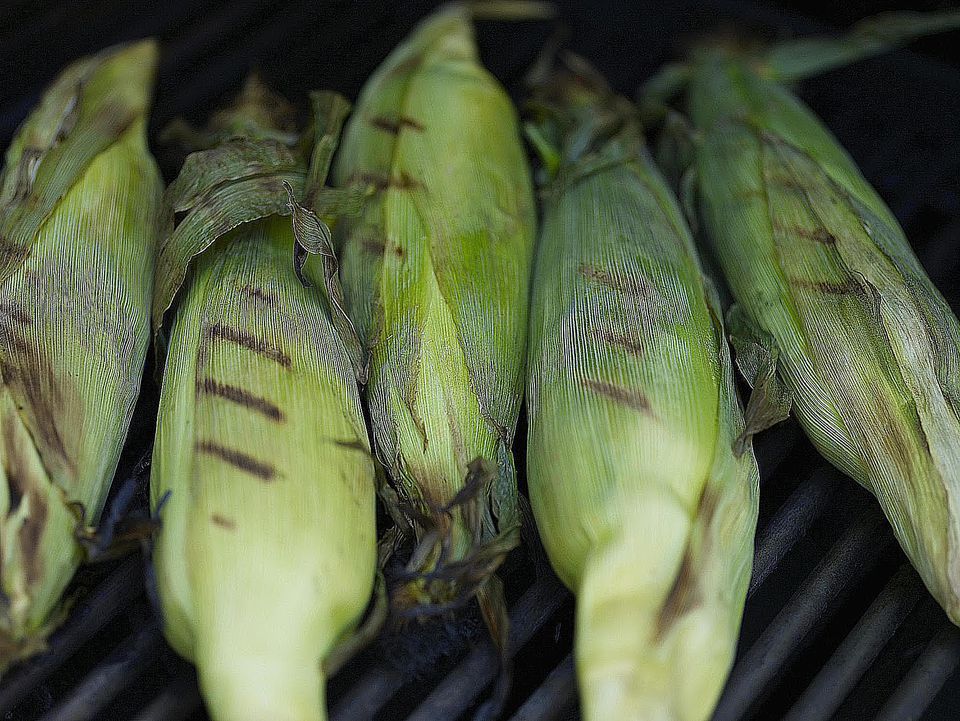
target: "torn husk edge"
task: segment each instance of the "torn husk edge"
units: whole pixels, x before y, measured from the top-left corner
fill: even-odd
[[[256,76],[250,76],[236,102],[214,115],[204,137],[219,140],[219,145],[189,154],[177,179],[168,188],[164,199],[171,212],[188,213],[175,229],[162,240],[157,259],[157,281],[152,314],[159,373],[165,351],[164,320],[186,278],[192,261],[226,233],[241,225],[273,215],[291,215],[297,242],[292,260],[297,276],[306,284],[302,271],[308,253],[320,254],[324,265],[324,287],[331,315],[345,345],[358,378],[365,376],[359,340],[342,307],[342,292],[327,224],[296,199],[314,198],[332,216],[358,205],[356,194],[339,193],[323,188],[339,135],[351,105],[336,92],[316,92],[311,94],[312,123],[302,138],[278,131],[275,122],[292,114],[282,99],[272,93]]]

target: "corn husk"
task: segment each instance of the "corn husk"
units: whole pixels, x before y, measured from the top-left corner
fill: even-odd
[[[516,482],[511,447],[522,395],[528,287],[535,228],[535,205],[516,114],[505,92],[479,62],[467,5],[448,5],[423,21],[382,64],[363,89],[333,170],[336,185],[371,191],[360,218],[342,223],[334,231],[341,254],[346,306],[369,356],[368,396],[377,455],[389,473],[394,491],[386,499],[400,527],[413,530],[420,542],[407,568],[417,579],[394,592],[395,608],[449,607],[487,585],[487,580],[519,537]]]
[[[960,621],[960,449],[960,324],[917,260],[896,219],[822,123],[780,82],[875,52],[923,32],[959,25],[960,13],[933,16],[893,16],[861,26],[850,39],[791,41],[762,55],[749,55],[727,46],[704,47],[691,59],[685,104],[698,135],[694,159],[702,217],[717,258],[737,302],[730,320],[740,367],[756,389],[747,410],[748,432],[761,431],[770,417],[780,418],[792,395],[794,413],[816,446],[828,459],[875,494],[903,548],[934,595],[954,621]]]
[[[710,717],[733,660],[750,572],[758,505],[758,471],[751,446],[733,449],[744,425],[714,291],[702,272],[678,205],[646,151],[632,106],[612,93],[584,62],[569,58],[569,70],[542,84],[533,104],[538,120],[529,128],[535,144],[547,158],[544,176],[544,215],[538,250],[531,315],[528,385],[527,475],[533,511],[547,552],[557,574],[577,596],[575,652],[583,716],[590,721],[653,720],[702,721]]]
[[[186,214],[160,250],[155,318],[160,322],[173,302],[154,456],[151,495],[162,524],[154,555],[166,637],[178,652],[195,663],[209,714],[218,721],[305,721],[325,719],[325,680],[334,657],[349,640],[371,597],[377,563],[374,466],[358,395],[353,341],[341,337],[336,316],[337,279],[320,260],[310,260],[302,270],[304,286],[294,265],[295,233],[312,245],[321,246],[325,225],[296,200],[318,190],[309,187],[306,151],[311,144],[329,159],[348,107],[339,95],[315,94],[315,142],[289,147],[276,138],[274,122],[263,116],[211,149],[192,154],[166,196],[171,206]],[[254,80],[221,123],[251,117],[251,97],[273,108],[281,103]]]
[[[157,45],[150,40],[113,48],[70,65],[49,88],[8,149],[0,187],[0,456],[2,463],[0,498],[0,668],[43,647],[43,639],[62,617],[61,595],[85,554],[77,540],[98,520],[113,478],[139,391],[149,332],[149,311],[162,182],[147,146],[145,129],[157,59]]]

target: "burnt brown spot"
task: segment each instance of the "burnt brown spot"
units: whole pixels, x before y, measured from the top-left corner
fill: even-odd
[[[0,264],[14,264],[23,261],[29,254],[29,248],[19,245],[4,238],[0,238]]]
[[[792,176],[772,175],[767,178],[769,183],[781,189],[797,193],[806,192],[807,188],[796,178]]]
[[[888,426],[880,441],[882,445],[885,457],[889,458],[892,467],[901,468],[916,468],[917,455],[915,442],[919,440],[922,445],[924,452],[929,452],[929,439],[923,428],[915,406],[904,409],[894,408],[884,402],[878,409],[881,415],[890,419]],[[901,414],[905,410],[910,415],[910,423],[906,425],[900,420]],[[919,433],[915,433],[912,429],[920,429]]]
[[[356,183],[368,185],[373,185],[379,191],[387,189],[390,185],[390,178],[384,174],[372,173],[359,173],[351,176],[350,180],[351,184]]]
[[[8,384],[11,379],[15,377],[16,371],[15,367],[10,364],[6,359],[0,357],[0,379],[4,384]]]
[[[386,245],[385,241],[373,238],[363,238],[360,242],[362,248],[367,252],[377,255],[381,255],[385,252]]]
[[[19,474],[12,468],[7,471],[8,499],[8,514],[14,514],[21,504],[25,490],[22,486],[19,478]]]
[[[641,276],[632,276],[628,277],[619,272],[612,272],[591,265],[583,264],[579,266],[579,272],[584,278],[625,294],[645,297],[651,295],[652,287]]]
[[[422,53],[416,53],[397,64],[390,73],[392,75],[402,75],[412,71],[418,68],[422,62],[423,58]]]
[[[392,245],[391,249],[395,256],[399,258],[403,258],[405,256],[405,252],[403,248],[399,245]]]
[[[796,237],[827,245],[835,245],[838,241],[829,231],[824,228],[820,228],[812,229],[797,225],[787,225],[779,223],[775,223],[774,228],[777,232]]]
[[[75,435],[65,437],[61,431],[63,421],[79,412],[80,408],[75,389],[69,382],[69,377],[58,377],[50,366],[42,350],[28,343],[8,328],[0,327],[0,346],[17,351],[12,363],[4,363],[2,367],[3,381],[10,389],[19,410],[24,414],[27,425],[35,439],[37,449],[46,468],[52,472],[58,469],[72,475],[76,469],[74,456],[68,448],[67,439],[75,443],[79,438]]]
[[[273,402],[234,385],[221,383],[211,378],[206,378],[198,383],[197,390],[198,394],[207,394],[222,398],[259,413],[276,422],[282,422],[286,419],[281,409]]]
[[[18,533],[21,550],[25,562],[27,582],[31,585],[35,584],[42,578],[43,564],[40,546],[47,515],[47,507],[38,494],[32,493],[30,515],[26,518]]]
[[[30,356],[32,351],[32,346],[21,336],[14,332],[4,332],[0,331],[0,343],[8,349],[17,351],[17,354],[21,356]],[[10,372],[11,376],[16,375],[16,370],[13,366],[7,365],[4,367]]]
[[[364,172],[356,173],[349,179],[348,184],[358,184],[372,185],[378,191],[384,191],[390,188],[405,190],[417,189],[422,187],[421,183],[410,176],[406,172],[402,171],[398,177],[391,177],[381,173]]]
[[[701,495],[696,515],[698,522],[702,527],[706,527],[710,525],[716,512],[720,500],[720,496],[714,487],[708,483],[705,487]]]
[[[7,457],[4,468],[7,476],[8,491],[10,495],[10,505],[8,513],[15,513],[27,499],[29,507],[18,533],[18,543],[23,560],[28,584],[33,585],[41,579],[43,568],[43,560],[40,548],[48,514],[46,500],[40,491],[45,479],[21,475],[32,466],[24,455],[24,444],[29,442],[26,434],[22,429],[18,430],[20,422],[8,416],[3,424],[3,436],[4,450]]]
[[[10,319],[20,325],[28,325],[32,324],[33,320],[31,316],[21,308],[11,303],[0,303],[0,314]]]
[[[642,392],[609,382],[586,379],[582,384],[593,392],[606,397],[621,405],[626,406],[643,413],[651,413],[651,405],[648,398]]]
[[[367,455],[371,455],[369,449],[359,440],[353,440],[347,441],[334,438],[333,443],[339,447],[350,450],[358,451]]]
[[[688,549],[684,556],[673,585],[667,595],[657,620],[657,638],[662,638],[682,615],[696,605],[696,601],[693,597],[696,580]]]
[[[402,189],[413,189],[422,187],[421,183],[407,174],[405,171],[401,171],[399,178],[395,180],[394,187]]]
[[[368,120],[371,126],[388,133],[396,135],[405,128],[418,132],[423,132],[425,128],[421,122],[407,116],[401,116],[394,118],[387,116],[378,116]]]
[[[120,101],[117,102],[105,107],[97,117],[96,121],[104,127],[109,135],[118,136],[124,133],[133,123],[138,118],[135,110],[124,108]]]
[[[217,443],[209,441],[202,441],[197,443],[196,448],[199,452],[216,457],[240,470],[252,475],[265,482],[271,482],[276,477],[276,469],[270,464],[260,461],[241,451],[223,446]]]
[[[20,469],[26,468],[20,456],[19,443],[14,419],[8,419],[3,425],[3,439],[5,454],[9,457],[9,461],[5,468],[7,478],[8,498],[8,514],[13,514],[18,509],[27,490],[20,475]]]
[[[601,340],[609,345],[619,346],[628,352],[634,355],[642,355],[644,351],[643,346],[639,338],[634,337],[623,334],[617,334],[606,331],[599,331],[598,335]]]
[[[441,520],[445,514],[443,510],[447,502],[438,492],[436,488],[428,483],[424,483],[417,489],[418,499],[410,498],[417,509],[416,521],[425,527],[438,526],[448,523],[449,519]],[[429,522],[424,519],[431,519]]]
[[[236,522],[218,513],[213,513],[211,516],[211,521],[217,526],[229,531],[234,531],[236,528]]]
[[[269,306],[273,306],[277,302],[277,297],[273,294],[261,288],[249,284],[240,287],[240,291],[241,295]]]
[[[265,340],[254,336],[246,331],[231,327],[218,324],[208,326],[206,333],[207,340],[222,341],[233,343],[245,348],[279,364],[288,369],[292,367],[292,361],[289,355],[280,349],[275,347]]]

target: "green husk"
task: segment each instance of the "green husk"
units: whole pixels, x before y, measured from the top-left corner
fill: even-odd
[[[535,204],[515,111],[504,91],[478,61],[468,5],[447,5],[428,18],[386,59],[365,86],[346,131],[333,173],[336,185],[371,192],[359,218],[344,220],[335,229],[335,242],[341,254],[346,306],[369,357],[368,396],[377,455],[390,475],[395,492],[384,496],[400,527],[413,529],[419,542],[408,567],[413,580],[394,589],[394,606],[403,609],[449,608],[481,588],[519,537],[516,481],[511,448],[522,395],[528,284],[535,229]],[[502,611],[483,603],[489,622]]]
[[[751,567],[758,506],[758,470],[749,439],[734,451],[744,425],[714,290],[703,274],[679,206],[645,149],[634,108],[614,95],[583,61],[567,59],[568,70],[545,82],[535,96],[536,121],[529,127],[538,148],[551,147],[543,178],[544,216],[538,251],[531,313],[528,385],[527,478],[535,517],[554,570],[576,595],[576,662],[584,718],[593,721],[649,719],[703,721],[710,717],[733,661]]]
[[[64,615],[60,596],[85,554],[76,538],[97,522],[112,481],[139,391],[149,332],[149,316],[155,247],[159,233],[162,181],[146,144],[146,124],[157,61],[157,44],[149,40],[106,50],[69,66],[49,89],[18,132],[8,152],[0,186],[0,455],[2,470],[0,501],[0,670],[43,647],[45,637]]]
[[[684,104],[698,136],[694,162],[704,228],[737,302],[732,331],[738,343],[738,361],[755,387],[751,404],[760,418],[765,405],[781,407],[768,416],[774,421],[791,395],[796,416],[818,449],[832,462],[876,495],[902,546],[930,590],[955,622],[960,621],[960,362],[960,324],[921,267],[894,216],[822,123],[775,78],[794,79],[839,62],[878,52],[926,32],[960,26],[960,16],[955,12],[928,16],[884,16],[855,31],[849,39],[791,41],[759,55],[717,45],[703,47],[692,55]],[[805,63],[806,49],[833,47],[832,54],[817,54]]]
[[[304,721],[325,719],[325,679],[347,650],[356,650],[353,633],[371,597],[377,565],[374,467],[355,378],[359,345],[337,318],[338,277],[322,257],[295,268],[297,240],[321,252],[325,224],[299,202],[306,196],[320,197],[326,170],[309,171],[307,161],[328,165],[349,105],[337,95],[314,94],[314,128],[296,148],[280,142],[267,113],[251,113],[251,96],[275,106],[282,103],[253,79],[230,111],[219,113],[205,137],[216,137],[224,123],[246,130],[190,157],[166,196],[169,204],[187,213],[163,244],[158,263],[158,290],[153,312],[158,329],[168,313],[173,316],[162,386],[151,488],[152,501],[162,524],[154,555],[166,637],[180,654],[196,663],[209,714],[219,721],[262,720]]]

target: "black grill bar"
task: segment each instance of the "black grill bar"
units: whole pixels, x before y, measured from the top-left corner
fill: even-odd
[[[880,652],[913,609],[923,592],[923,585],[913,568],[905,564],[900,567],[858,623],[845,639],[782,721],[812,721],[831,718],[849,693],[869,668]]]
[[[548,676],[538,689],[533,693],[509,721],[553,721],[577,704],[576,680],[574,660],[572,653],[566,656]]]
[[[944,622],[943,627],[929,643],[919,658],[877,716],[876,721],[918,721],[944,684],[960,663],[960,629],[948,622]]]
[[[489,683],[494,679],[499,667],[499,659],[491,642],[487,641],[471,651],[463,661],[441,681],[415,711],[409,716],[407,721],[434,721],[438,719],[455,719],[468,710]],[[536,631],[544,625],[569,596],[560,581],[551,573],[544,573],[522,597],[510,614],[510,631],[509,652],[514,654],[529,641]]]
[[[126,687],[142,674],[154,661],[162,645],[162,636],[158,622],[153,619],[139,632],[128,637],[111,654],[107,660],[88,674],[65,702],[41,717],[41,721],[83,721],[99,717],[99,712],[105,707]]]
[[[46,652],[27,662],[11,673],[0,688],[0,714],[6,714],[61,668],[66,661],[101,630],[123,608],[128,605],[143,591],[143,570],[141,557],[137,555],[123,562],[93,594],[82,602],[71,614],[70,622],[52,636]]]
[[[134,721],[184,721],[194,715],[203,706],[195,675],[191,669],[187,669],[178,676],[159,693],[148,707],[135,717]]]
[[[748,592],[748,597],[752,596],[774,570],[799,539],[806,535],[812,525],[824,513],[840,479],[836,473],[826,468],[818,468],[798,486],[765,527],[757,544]]]
[[[351,721],[355,719],[372,719],[380,709],[384,707],[403,685],[404,679],[402,672],[398,669],[385,664],[379,664],[368,670],[339,700],[334,703],[330,718],[334,721]]]
[[[474,649],[440,682],[408,719],[455,718],[472,704],[498,671],[499,660],[493,646],[487,641]],[[332,721],[349,721],[374,718],[404,684],[403,673],[389,664],[375,664],[333,705]],[[550,572],[543,574],[521,597],[510,613],[510,652],[515,654],[559,608],[568,596],[559,580]]]
[[[853,582],[874,565],[891,540],[890,535],[882,532],[884,518],[876,506],[869,504],[833,546],[826,557],[807,577],[793,596],[735,666],[717,709],[714,721],[736,721],[744,717],[773,681],[783,666],[799,648],[810,631],[833,614],[837,603],[850,589]]]
[[[785,422],[766,431],[762,441],[758,439],[754,444],[754,450],[761,472],[761,483],[774,476],[798,444],[802,436],[799,428],[794,422]]]

